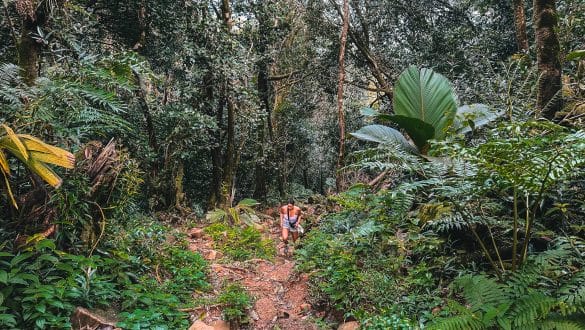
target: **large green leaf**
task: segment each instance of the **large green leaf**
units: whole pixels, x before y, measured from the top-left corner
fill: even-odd
[[[435,130],[433,126],[419,119],[400,115],[389,116],[389,120],[390,120],[397,124],[407,132],[409,136],[413,141],[419,150],[423,151],[429,140],[433,138],[435,134]]]
[[[464,105],[458,108],[454,122],[454,128],[457,133],[466,133],[474,129],[485,125],[493,121],[502,115],[504,113],[491,110],[486,104],[472,104],[470,105]]]
[[[452,123],[457,109],[455,97],[451,86],[448,79],[430,69],[423,68],[419,70],[417,67],[411,66],[401,74],[396,84],[393,101],[394,114],[418,119],[433,126],[434,128],[434,134],[433,138],[440,139],[444,137],[447,130]]]
[[[392,128],[382,125],[368,125],[355,132],[351,133],[351,135],[359,139],[367,141],[375,142],[381,144],[388,144],[397,145],[413,153],[418,153],[418,151],[413,145],[409,143],[403,135],[398,131]]]
[[[573,51],[566,56],[566,59],[569,61],[577,59],[580,59],[585,57],[585,50],[576,50],[574,51]]]
[[[240,201],[239,202],[237,206],[242,207],[251,207],[256,206],[260,204],[259,202],[253,199],[249,198],[245,198]]]

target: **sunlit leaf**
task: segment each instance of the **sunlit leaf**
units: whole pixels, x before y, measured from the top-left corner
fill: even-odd
[[[450,83],[448,79],[440,74],[425,68],[419,69],[415,66],[411,66],[402,73],[396,83],[393,100],[393,104],[394,114],[418,119],[433,126],[435,130],[433,138],[440,139],[444,137],[448,127],[452,124],[457,108],[455,97]]]
[[[413,153],[418,153],[418,151],[413,145],[409,143],[403,135],[398,131],[394,129],[387,126],[381,125],[368,125],[355,132],[351,133],[351,135],[359,139],[367,141],[375,142],[381,144],[388,144],[397,145],[402,148]]]

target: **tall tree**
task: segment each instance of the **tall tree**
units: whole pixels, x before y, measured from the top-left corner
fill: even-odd
[[[17,11],[20,16],[22,23],[21,33],[18,45],[18,61],[21,68],[24,81],[29,85],[32,85],[38,76],[39,67],[39,63],[41,55],[42,45],[40,41],[34,37],[44,26],[49,20],[52,12],[62,4],[63,0],[54,1],[17,0],[15,3]]]
[[[534,0],[533,6],[534,16],[536,47],[538,71],[540,76],[538,83],[537,98],[537,107],[546,118],[553,119],[557,111],[559,111],[562,105],[561,88],[562,84],[561,79],[560,47],[558,38],[555,31],[557,28],[557,21],[556,0]]]
[[[222,90],[223,93],[222,98],[224,98],[227,105],[226,150],[223,159],[222,177],[220,201],[220,205],[225,206],[230,206],[233,200],[236,169],[236,160],[235,133],[235,117],[236,107],[230,94],[231,90],[231,83],[228,76],[224,82],[225,86]],[[231,34],[233,26],[232,12],[229,0],[222,0],[221,11],[221,16],[228,34]],[[220,107],[219,111],[224,111]]]
[[[339,150],[337,164],[337,173],[336,180],[337,190],[340,191],[341,187],[341,179],[340,170],[344,163],[345,143],[345,115],[343,107],[343,98],[345,74],[345,51],[348,31],[349,23],[349,0],[344,0],[343,5],[343,18],[342,29],[340,39],[339,64],[338,80],[337,99],[338,120],[340,137],[339,140]]]
[[[518,51],[527,52],[529,47],[528,39],[526,29],[526,19],[525,10],[524,6],[525,2],[524,0],[514,0],[514,16],[516,36],[517,43],[518,47]]]
[[[258,146],[254,173],[255,183],[253,197],[259,200],[265,200],[267,193],[267,174],[266,135],[266,131],[268,131],[268,138],[272,141],[271,111],[272,105],[271,98],[271,85],[269,79],[269,67],[270,61],[268,53],[269,39],[271,22],[268,16],[266,7],[268,3],[258,3],[255,13],[256,18],[258,21],[258,36],[257,49],[259,58],[256,64],[257,70],[257,90],[263,117],[260,120],[260,124],[257,129]]]

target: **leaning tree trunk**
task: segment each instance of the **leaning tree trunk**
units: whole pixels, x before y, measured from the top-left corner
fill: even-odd
[[[344,162],[345,144],[345,116],[343,106],[343,94],[344,90],[345,68],[344,64],[345,56],[345,49],[347,38],[349,23],[349,0],[344,0],[343,9],[343,22],[340,40],[339,67],[337,99],[338,117],[338,122],[340,131],[339,150],[337,164],[337,170],[336,181],[337,191],[340,191],[341,187],[341,168]]]
[[[534,0],[534,17],[536,44],[537,62],[540,78],[538,82],[537,99],[537,108],[541,111],[543,116],[549,119],[553,119],[562,106],[561,88],[562,84],[561,81],[560,46],[555,30],[557,27],[557,14],[555,0]]]
[[[522,52],[526,52],[529,50],[529,46],[527,34],[526,29],[526,21],[525,10],[524,6],[525,0],[514,0],[514,15],[516,36],[518,48],[518,51]]]

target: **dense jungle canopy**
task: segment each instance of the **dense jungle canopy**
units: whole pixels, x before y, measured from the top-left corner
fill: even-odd
[[[124,0],[3,0],[0,12],[0,329],[585,329],[585,0]],[[292,199],[299,208],[304,232],[295,244],[281,232],[285,205]]]

